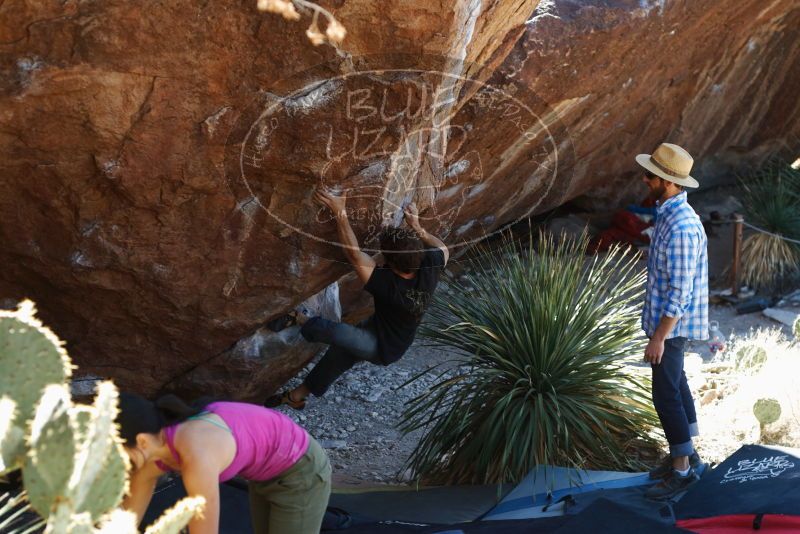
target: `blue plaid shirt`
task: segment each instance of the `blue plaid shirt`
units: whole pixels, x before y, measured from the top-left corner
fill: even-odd
[[[698,340],[708,339],[708,275],[707,238],[700,219],[688,203],[686,192],[682,192],[657,207],[657,219],[649,249],[646,294],[642,317],[642,327],[648,337],[652,337],[663,315],[680,318],[673,329],[666,338],[680,337]]]

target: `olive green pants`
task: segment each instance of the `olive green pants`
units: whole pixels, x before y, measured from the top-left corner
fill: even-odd
[[[331,489],[331,467],[325,451],[310,435],[308,451],[291,467],[273,479],[257,482],[253,481],[249,482],[249,499],[254,534],[318,534],[327,507]]]

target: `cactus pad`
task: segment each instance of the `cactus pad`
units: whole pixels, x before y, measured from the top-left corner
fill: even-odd
[[[71,404],[67,385],[51,385],[46,388],[31,425],[29,448],[23,468],[23,482],[32,506],[42,517],[48,517],[57,504],[68,498],[68,485],[74,469],[75,445],[75,433],[69,411]]]
[[[114,441],[102,462],[101,468],[93,484],[90,485],[80,509],[82,511],[89,512],[95,521],[99,520],[102,516],[119,505],[128,489],[126,453],[116,438],[115,432]],[[94,416],[94,409],[87,406],[79,406],[73,412],[77,429],[77,433],[83,441],[88,438],[90,422]]]
[[[94,528],[92,518],[89,513],[82,513],[80,514],[73,514],[70,519],[70,523],[67,532],[70,534],[94,534]]]
[[[89,489],[80,510],[89,512],[96,521],[104,514],[120,505],[128,487],[126,472],[127,465],[124,458],[125,453],[120,444],[115,444],[109,452],[96,479]]]
[[[755,402],[753,408],[753,413],[760,423],[762,427],[775,422],[780,418],[781,412],[781,408],[780,404],[777,400],[769,398],[760,399]]]
[[[24,449],[24,435],[23,430],[13,425],[15,417],[16,404],[13,400],[3,396],[0,400],[0,475],[14,468],[16,461],[15,456],[19,450]]]
[[[31,301],[25,301],[14,311],[0,310],[0,367],[3,371],[0,375],[0,396],[7,396],[15,401],[17,408],[13,426],[24,432],[28,420],[32,419],[38,402],[46,385],[65,383],[71,373],[71,363],[59,339],[35,318],[35,309]],[[24,443],[20,441],[14,449],[4,447],[4,462],[12,466],[21,464],[24,456]]]
[[[76,510],[89,512],[96,519],[118,504],[126,487],[125,478],[126,466],[119,441],[117,428],[114,422],[118,411],[118,393],[112,382],[103,382],[98,385],[94,406],[88,412],[90,417],[85,417],[86,411],[80,412],[81,416],[76,416],[76,426],[79,419],[85,423],[86,428],[78,431],[84,437],[79,446],[76,461],[76,470],[70,485]]]
[[[766,349],[753,343],[749,343],[742,346],[736,351],[735,360],[736,368],[739,369],[756,370],[763,366],[768,359],[768,355]]]
[[[165,512],[156,522],[146,529],[145,534],[179,534],[188,522],[192,520],[196,515],[201,513],[205,506],[205,499],[199,495],[194,497],[187,497],[183,499],[170,509]]]

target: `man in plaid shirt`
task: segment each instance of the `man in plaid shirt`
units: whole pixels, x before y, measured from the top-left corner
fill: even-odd
[[[688,339],[708,339],[708,277],[707,238],[699,217],[687,202],[686,187],[698,187],[697,181],[689,175],[694,159],[678,145],[662,143],[652,155],[642,154],[635,159],[646,171],[643,180],[657,199],[657,219],[648,254],[648,277],[641,325],[649,339],[644,358],[651,363],[653,401],[670,447],[670,454],[649,475],[661,482],[647,489],[646,496],[659,500],[668,499],[685,490],[698,479],[705,467],[692,445],[692,437],[698,435],[697,417],[691,392],[683,369],[684,349]]]

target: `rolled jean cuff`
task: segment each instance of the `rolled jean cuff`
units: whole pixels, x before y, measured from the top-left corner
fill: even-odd
[[[700,435],[699,431],[698,422],[694,422],[689,424],[689,433],[690,437],[696,437]]]
[[[670,456],[674,458],[676,457],[689,456],[694,452],[694,448],[691,439],[689,441],[679,444],[669,446],[670,450]]]

